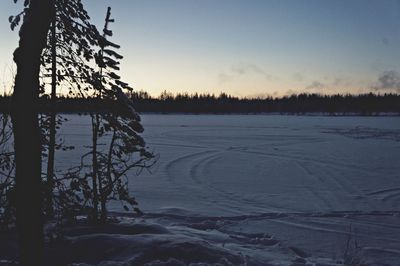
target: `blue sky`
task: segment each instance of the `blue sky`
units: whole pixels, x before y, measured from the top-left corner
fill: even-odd
[[[164,89],[175,92],[206,92],[217,93],[224,91],[237,96],[280,95],[294,92],[355,93],[370,91],[391,92],[400,92],[400,1],[394,0],[84,0],[95,23],[101,28],[107,5],[111,6],[116,22],[112,25],[114,32],[114,41],[122,45],[121,52],[125,57],[122,66],[121,76],[136,89],[146,90],[156,96]],[[7,20],[21,5],[14,5],[12,0],[4,0],[0,12],[1,47],[0,52],[0,87],[8,75],[6,70],[12,65],[11,54],[17,43],[17,33],[9,30]]]

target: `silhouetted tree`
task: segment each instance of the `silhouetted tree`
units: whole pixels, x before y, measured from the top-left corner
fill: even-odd
[[[90,173],[85,173],[82,179],[76,168],[70,170],[61,180],[56,182],[58,189],[58,195],[63,195],[57,200],[60,209],[68,210],[90,209],[92,221],[105,220],[106,216],[106,203],[110,198],[123,200],[135,206],[134,198],[128,196],[127,183],[122,181],[128,170],[135,167],[140,169],[149,167],[153,162],[154,156],[145,150],[145,141],[137,134],[143,131],[139,117],[134,110],[130,101],[123,92],[131,89],[115,72],[122,56],[113,50],[120,47],[106,39],[113,34],[108,28],[108,23],[115,21],[110,18],[112,9],[108,8],[103,35],[99,34],[95,26],[90,23],[90,19],[79,0],[67,1],[57,0],[56,10],[57,39],[57,69],[61,67],[61,71],[57,70],[57,85],[69,84],[69,94],[86,97],[90,95],[100,100],[113,101],[118,101],[121,105],[114,110],[111,108],[107,110],[103,107],[91,114],[93,135],[92,144]],[[110,149],[105,153],[98,148],[98,140],[113,130],[110,142]],[[45,71],[53,73],[54,67],[54,52],[48,50],[48,55],[44,57]],[[117,152],[115,151],[122,140],[126,147]],[[74,10],[73,16],[63,13],[63,10]],[[65,182],[68,178],[70,182],[69,188],[65,188]],[[119,163],[115,163],[115,154],[120,156]],[[136,160],[132,160],[132,154],[138,154]],[[89,176],[92,180],[91,187],[87,181]],[[80,170],[88,168],[87,165],[82,165]],[[83,192],[83,199],[76,194]],[[101,213],[99,217],[99,202]],[[69,3],[68,9],[64,6]],[[94,69],[95,64],[99,69]],[[86,204],[92,202],[92,206]],[[134,206],[133,210],[139,210]],[[119,167],[118,172],[115,166]]]
[[[97,31],[95,26],[90,23],[90,19],[83,7],[80,0],[73,0],[69,1],[55,0],[56,15],[53,24],[52,30],[49,34],[49,42],[43,56],[43,78],[51,77],[52,91],[52,98],[54,103],[55,86],[68,87],[70,95],[84,97],[91,95],[99,99],[118,100],[122,107],[117,110],[100,108],[97,112],[92,113],[93,131],[91,172],[84,178],[73,179],[73,173],[77,174],[76,169],[70,171],[58,181],[54,182],[54,151],[55,127],[54,118],[46,119],[44,125],[50,125],[48,142],[48,161],[47,186],[50,193],[56,186],[58,198],[55,203],[61,211],[79,210],[79,202],[86,204],[88,199],[82,200],[73,192],[87,191],[82,195],[91,195],[92,208],[85,204],[81,209],[88,207],[92,210],[92,217],[96,222],[99,218],[98,211],[98,203],[101,202],[101,219],[105,220],[106,210],[106,201],[111,192],[101,193],[104,182],[100,181],[99,165],[100,161],[97,157],[99,153],[97,145],[98,138],[110,130],[104,130],[105,113],[117,113],[122,114],[120,110],[125,109],[124,119],[116,119],[117,123],[114,127],[119,125],[114,136],[118,136],[118,131],[122,129],[125,122],[131,128],[133,133],[138,129],[142,130],[137,114],[132,117],[132,107],[130,101],[124,97],[123,90],[131,89],[128,84],[121,81],[119,76],[112,71],[120,69],[118,60],[123,57],[111,49],[120,47],[105,38],[112,35],[107,23],[114,21],[110,18],[110,8],[107,13],[105,28],[102,35]],[[53,202],[49,192],[47,212],[51,213]],[[135,133],[132,140],[141,139],[135,143],[144,147],[144,141]],[[68,176],[71,182],[69,188],[64,187]],[[91,187],[87,182],[87,177],[91,177],[92,181]],[[142,153],[147,155],[149,160],[154,157],[149,153]],[[145,167],[144,164],[135,163],[136,167]],[[104,184],[108,188],[104,191],[110,191],[110,184]],[[120,183],[113,182],[112,185],[116,186]],[[96,64],[99,70],[93,69]],[[127,164],[127,168],[131,168],[131,164]],[[58,69],[55,76],[54,68]],[[115,145],[116,141],[110,141]],[[55,78],[58,84],[54,83]],[[139,152],[140,148],[134,151]]]
[[[73,0],[69,1],[61,0],[55,0],[54,5],[55,11],[52,22],[51,29],[49,33],[47,48],[44,52],[42,58],[42,93],[46,93],[45,86],[47,79],[50,79],[51,88],[50,97],[53,107],[57,103],[56,90],[58,86],[68,86],[70,94],[77,93],[82,94],[80,86],[90,79],[90,75],[93,70],[85,60],[82,60],[81,55],[84,54],[86,59],[90,60],[93,56],[94,51],[90,45],[95,45],[98,38],[98,32],[95,26],[90,23],[89,17],[80,0]],[[63,119],[59,115],[57,116],[54,110],[50,110],[49,115],[42,115],[42,128],[46,138],[47,155],[46,209],[46,213],[49,218],[53,217],[54,213],[53,191],[55,185],[54,176],[55,149],[66,148],[56,143],[57,126]],[[73,90],[72,86],[78,87],[78,90]]]
[[[52,218],[54,214],[53,203],[54,173],[55,156],[56,144],[56,112],[52,111],[49,116],[49,131],[48,152],[47,169],[46,204],[46,213],[49,218]],[[57,69],[57,47],[56,30],[57,12],[54,12],[52,20],[51,29],[51,38],[49,38],[51,42],[51,94],[50,94],[52,105],[55,105],[56,101],[57,75],[56,71]]]
[[[99,71],[94,74],[100,79],[96,79],[93,85],[97,91],[96,97],[100,99],[111,100],[116,99],[123,105],[125,109],[122,113],[118,112],[104,113],[92,113],[92,161],[93,213],[93,217],[94,221],[106,222],[107,213],[106,204],[109,199],[118,199],[131,205],[134,211],[140,212],[136,206],[137,202],[133,197],[129,196],[128,189],[128,181],[121,179],[127,174],[130,169],[135,168],[141,169],[150,167],[154,162],[154,155],[146,150],[145,143],[143,139],[136,133],[142,133],[143,129],[140,123],[140,118],[136,113],[131,102],[125,95],[122,90],[126,89],[131,90],[127,83],[123,82],[114,70],[119,70],[119,60],[123,57],[114,50],[120,47],[106,39],[112,36],[112,32],[109,28],[109,23],[115,22],[111,17],[111,8],[109,7],[107,11],[103,33],[99,43],[100,49],[95,55],[96,63],[99,67]],[[101,151],[99,147],[99,140],[107,134],[111,134],[111,138],[108,150]],[[98,214],[98,204],[100,201],[100,217]],[[135,158],[131,157],[136,154]]]
[[[17,66],[17,70],[13,95],[13,105],[12,116],[16,169],[16,216],[19,239],[20,255],[20,265],[43,265],[43,228],[42,205],[41,160],[41,136],[39,126],[37,105],[40,89],[39,76],[42,52],[47,43],[47,36],[54,11],[53,1],[49,0],[31,0],[25,2],[23,22],[19,32],[20,39],[18,48],[14,51],[14,60]]]
[[[61,216],[67,213],[74,215],[85,209],[98,210],[97,202],[101,201],[101,218],[96,214],[93,220],[106,219],[106,201],[112,198],[127,202],[134,206],[134,210],[138,211],[134,198],[129,196],[127,182],[123,179],[131,168],[143,169],[149,167],[154,158],[153,154],[147,151],[144,140],[137,134],[143,131],[139,117],[133,108],[131,101],[125,96],[124,91],[130,89],[127,83],[122,82],[114,70],[118,70],[120,55],[111,49],[120,47],[108,41],[106,37],[112,35],[107,26],[111,21],[109,8],[103,35],[89,21],[90,19],[80,0],[25,0],[25,10],[18,15],[10,17],[11,29],[15,28],[23,18],[20,34],[19,46],[13,55],[17,66],[17,72],[12,104],[12,118],[16,169],[15,173],[16,219],[20,240],[20,264],[25,265],[41,265],[43,261],[43,196],[46,195],[46,213],[52,216],[54,205]],[[57,120],[53,112],[57,111],[55,86],[67,86],[71,95],[86,97],[90,95],[99,95],[101,99],[119,102],[119,108],[106,110],[102,108],[98,110],[102,115],[95,114],[98,121],[94,134],[97,138],[109,133],[111,140],[107,153],[103,153],[97,150],[97,141],[93,143],[94,157],[90,169],[97,169],[89,173],[82,172],[85,164],[71,169],[59,178],[54,176],[54,151],[60,147],[55,141],[56,127],[62,120]],[[43,119],[40,125],[38,116],[39,112],[43,111],[39,96],[45,93],[46,81],[49,77],[52,82],[51,102],[49,110],[51,114],[49,119]],[[47,172],[46,183],[41,178],[42,153],[45,144],[48,150]],[[9,176],[4,179],[7,193],[13,191]],[[3,164],[8,172],[13,172],[12,164]],[[41,130],[49,132],[49,139],[42,138]],[[1,194],[0,200],[7,199],[7,204],[13,201]],[[7,217],[7,211],[0,210],[2,217]],[[90,186],[88,181],[90,177],[94,183]],[[40,72],[42,83],[39,82]],[[100,70],[94,70],[95,65]]]

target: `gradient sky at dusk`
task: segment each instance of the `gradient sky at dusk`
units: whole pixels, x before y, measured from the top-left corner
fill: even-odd
[[[112,26],[114,33],[114,41],[122,46],[121,52],[124,56],[121,74],[124,79],[132,84],[135,89],[143,89],[156,96],[164,89],[174,92],[205,92],[218,93],[222,91],[238,96],[279,95],[295,92],[317,92],[326,93],[345,92],[356,93],[369,91],[400,92],[400,1],[394,0],[85,0],[88,12],[101,29],[107,6],[111,6],[113,16],[117,20]],[[11,32],[7,20],[9,15],[15,14],[22,4],[14,5],[12,0],[3,0],[0,12],[0,32],[2,36],[0,46],[0,88],[5,87],[10,78],[11,54],[17,43],[17,32]]]

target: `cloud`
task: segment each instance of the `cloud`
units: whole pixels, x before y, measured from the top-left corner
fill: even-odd
[[[320,90],[325,88],[326,86],[325,84],[319,81],[314,81],[304,89],[309,90]]]
[[[298,73],[294,73],[292,76],[292,78],[295,82],[296,81],[300,82],[305,80],[305,78],[303,74],[299,72],[296,72]]]
[[[218,75],[218,79],[219,83],[224,83],[228,82],[232,80],[232,76],[229,75],[225,73],[221,73]]]
[[[388,46],[390,43],[389,39],[385,37],[383,38],[382,39],[382,43],[386,46]]]
[[[355,81],[350,77],[343,76],[341,77],[337,77],[333,78],[332,83],[332,87],[340,88],[345,89],[349,88],[354,87]]]
[[[400,73],[399,73],[395,71],[391,70],[389,71],[385,71],[379,76],[377,81],[373,88],[374,89],[378,91],[395,91],[399,93],[400,93]]]
[[[223,83],[228,82],[236,78],[237,77],[248,75],[259,75],[268,80],[275,80],[276,78],[272,75],[268,73],[260,67],[258,65],[250,63],[240,63],[231,67],[230,71],[220,73],[218,76],[219,83]]]
[[[232,67],[232,72],[238,74],[238,75],[253,74],[260,74],[264,75],[265,73],[262,68],[254,64],[242,63],[241,63]]]
[[[322,93],[332,93],[345,90],[351,89],[354,85],[354,81],[350,78],[343,76],[337,77],[333,76],[331,77],[325,77],[324,79],[320,80],[315,80],[305,87],[305,90],[309,92]]]

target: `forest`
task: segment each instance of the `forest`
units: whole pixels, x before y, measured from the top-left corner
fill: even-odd
[[[128,96],[138,112],[145,113],[175,113],[214,114],[245,113],[249,114],[264,113],[299,114],[316,113],[320,113],[332,115],[375,115],[385,114],[396,115],[400,114],[400,95],[396,94],[373,94],[373,93],[354,95],[350,94],[342,95],[338,94],[334,95],[310,94],[305,93],[277,98],[270,97],[264,98],[241,98],[222,93],[217,96],[214,94],[196,94],[180,93],[174,94],[164,91],[159,97],[153,97],[144,91],[130,91]],[[101,99],[92,96],[82,97],[73,97],[63,96],[57,98],[57,103],[54,105],[47,95],[40,98],[39,103],[44,111],[52,111],[68,113],[83,113],[95,111],[108,112],[123,112],[123,107],[118,105],[118,101],[111,99]],[[11,98],[6,96],[0,97],[0,112],[9,112],[11,103]]]

